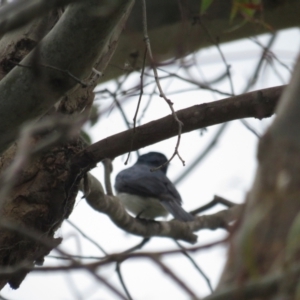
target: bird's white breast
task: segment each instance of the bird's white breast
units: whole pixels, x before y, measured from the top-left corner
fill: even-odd
[[[124,193],[120,193],[117,195],[127,210],[134,214],[135,215],[137,215],[142,218],[149,219],[154,219],[157,217],[164,217],[166,216],[170,213],[165,209],[157,198],[149,197],[145,197]]]

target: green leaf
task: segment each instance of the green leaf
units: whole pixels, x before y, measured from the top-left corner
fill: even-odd
[[[201,5],[200,14],[202,14],[206,12],[206,11],[212,3],[214,1],[212,0],[203,0],[201,1]]]

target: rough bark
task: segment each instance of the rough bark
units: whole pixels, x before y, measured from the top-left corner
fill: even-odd
[[[0,40],[0,79],[1,79],[14,68],[16,63],[20,63],[23,58],[32,50],[43,37],[45,35],[49,32],[59,19],[59,15],[57,11],[49,13],[45,18],[35,20],[29,24],[17,30],[10,32],[3,36]]]
[[[0,266],[13,266],[21,264],[30,266],[43,263],[43,257],[59,244],[60,239],[54,239],[54,233],[64,219],[68,217],[72,210],[77,192],[77,187],[72,187],[73,183],[69,181],[71,171],[69,166],[71,158],[83,148],[82,143],[75,141],[66,145],[58,146],[53,148],[46,154],[32,162],[29,167],[19,174],[16,184],[13,190],[7,198],[2,203],[2,208],[0,212],[1,218],[0,241],[1,246],[0,253]],[[12,288],[18,288],[20,284],[26,275],[26,273],[21,272],[11,277],[0,278],[0,285],[1,289],[8,282]],[[53,241],[53,247],[50,248],[41,243],[26,236],[19,232],[18,228],[25,229],[29,232],[35,231],[38,239],[39,236],[47,237]],[[0,169],[5,170],[5,167],[11,163],[17,144],[1,158]],[[16,230],[8,230],[4,228],[6,223],[14,224]]]
[[[33,51],[21,61],[22,65],[32,67],[14,67],[0,82],[0,91],[1,95],[0,104],[0,152],[6,149],[16,137],[19,128],[26,121],[39,117],[44,114],[59,100],[67,93],[76,87],[79,82],[72,77],[72,75],[83,81],[89,78],[93,67],[100,57],[106,56],[109,42],[114,33],[116,27],[122,26],[128,15],[128,3],[132,4],[134,2],[122,0],[103,3],[106,9],[102,11],[98,1],[89,0],[84,2],[70,5],[54,28],[47,35],[38,46],[38,51]],[[36,59],[38,63],[34,69],[33,66]]]
[[[1,126],[7,127],[1,133],[1,150],[5,149],[16,136],[17,129],[21,126],[25,120],[40,117],[48,111],[58,100],[62,99],[57,111],[63,112],[68,119],[73,119],[72,114],[91,104],[91,91],[96,83],[91,80],[92,67],[97,67],[103,72],[116,47],[116,43],[133,4],[132,0],[121,0],[102,2],[92,0],[70,5],[61,19],[39,45],[37,51],[26,55],[36,43],[38,30],[38,23],[33,23],[15,33],[9,33],[12,42],[11,47],[1,47],[7,50],[2,56],[17,61],[26,56],[21,63],[25,65],[35,65],[31,68],[16,67],[12,69],[4,70],[0,86],[2,97],[0,101]],[[20,171],[9,195],[1,199],[0,208],[0,265],[4,267],[25,266],[30,269],[36,264],[42,264],[44,256],[60,243],[62,239],[54,239],[54,233],[63,221],[71,213],[78,190],[76,178],[81,178],[82,174],[79,169],[77,174],[71,166],[71,159],[84,148],[82,142],[75,137],[74,139],[52,147],[38,157],[32,158],[28,157],[27,166]],[[0,171],[1,183],[5,182],[6,170],[14,160],[19,147],[18,143],[14,143],[0,158]],[[0,289],[8,282],[12,288],[18,288],[29,270],[0,276]],[[78,89],[78,82],[65,73],[40,67],[41,64],[49,65],[71,73],[82,80],[88,79],[92,83],[86,88]],[[26,47],[16,56],[14,50],[20,50],[20,40],[24,40],[29,27],[30,47]],[[43,137],[35,136],[31,142],[32,150]],[[9,38],[3,37],[3,45]]]

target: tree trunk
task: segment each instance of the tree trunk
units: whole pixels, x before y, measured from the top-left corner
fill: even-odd
[[[8,282],[12,288],[18,288],[28,272],[36,264],[42,264],[45,256],[62,241],[53,237],[55,232],[72,211],[80,180],[85,173],[80,170],[74,170],[71,164],[72,158],[85,147],[78,137],[79,128],[76,128],[76,113],[89,110],[94,96],[92,91],[96,84],[92,70],[93,66],[103,72],[116,48],[117,41],[133,4],[133,0],[100,1],[90,0],[73,4],[68,7],[59,22],[53,27],[55,20],[43,26],[39,20],[3,37],[0,43],[0,48],[3,52],[0,58],[0,67],[2,79],[0,83],[1,97],[0,101],[1,129],[0,150],[4,152],[0,159],[0,171],[2,183],[0,209],[0,266],[8,271],[0,279],[0,289]],[[11,145],[24,122],[34,118],[39,119],[46,114],[51,117],[54,126],[56,121],[65,120],[67,131],[72,128],[71,137],[68,131],[60,137],[60,143],[51,146],[50,139],[63,128],[48,128],[39,134],[29,135],[28,146],[21,142]],[[40,32],[45,36],[36,49],[27,55],[37,43]],[[39,128],[48,118],[44,118],[35,128]],[[50,143],[46,148],[37,151],[38,147]],[[77,84],[82,81],[88,81],[87,85]],[[18,162],[22,162],[19,167],[12,169]],[[60,100],[55,110],[52,106]],[[15,67],[13,62],[23,65]],[[13,178],[13,183],[9,182],[7,178]],[[40,154],[32,156],[36,151]],[[46,31],[52,29],[46,36]]]
[[[220,293],[230,287],[238,288],[231,295],[232,299],[250,299],[250,292],[254,299],[299,299],[298,283],[299,274],[291,271],[299,264],[300,250],[299,238],[300,210],[300,141],[299,137],[300,127],[300,106],[299,102],[300,63],[299,59],[290,84],[282,95],[277,111],[277,117],[265,136],[261,139],[258,151],[258,157],[259,165],[254,184],[247,198],[245,211],[237,225],[231,239],[228,260],[218,287]],[[274,277],[272,288],[270,288],[272,281],[269,276],[281,273],[281,281],[276,282]],[[252,280],[257,280],[257,285],[250,290],[246,288]],[[270,279],[262,290],[263,286],[258,281],[265,282],[266,277]]]

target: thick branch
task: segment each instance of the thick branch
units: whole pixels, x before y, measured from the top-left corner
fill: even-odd
[[[34,18],[42,16],[53,9],[65,6],[72,2],[76,2],[80,0],[54,0],[50,1],[42,0],[32,0],[30,1],[23,1],[13,2],[8,4],[4,6],[0,9],[0,35],[20,27],[32,21]]]
[[[70,5],[59,21],[49,34],[42,40],[37,52],[32,52],[22,61],[22,65],[32,65],[33,60],[45,65],[51,66],[68,72],[84,81],[92,71],[92,67],[107,50],[107,45],[112,35],[116,39],[115,31],[120,32],[118,27],[123,26],[134,0],[126,0],[106,1],[101,6],[97,0],[91,0]],[[60,72],[52,68],[45,68],[41,67],[37,70],[32,68],[16,67],[0,82],[0,152],[6,149],[16,137],[19,128],[25,121],[36,118],[42,115],[64,95],[76,86],[77,82],[64,72]]]
[[[192,131],[201,128],[238,119],[252,117],[261,119],[272,115],[277,102],[285,86],[280,86],[257,91],[226,99],[194,106],[189,108],[178,111],[176,113],[178,117],[184,124],[182,131],[183,133]],[[96,163],[105,158],[113,158],[130,151],[133,151],[177,135],[179,128],[171,115],[138,127],[135,130],[131,129],[109,137],[90,146],[76,156],[73,161],[75,167],[84,168],[91,167]]]
[[[88,174],[90,192],[86,196],[87,203],[94,209],[99,212],[104,213],[109,216],[114,223],[120,228],[130,233],[141,236],[146,237],[158,236],[159,237],[166,237],[183,240],[187,242],[195,243],[198,237],[192,233],[204,229],[208,229],[215,230],[215,229],[227,227],[229,223],[236,220],[241,211],[241,206],[237,205],[229,209],[210,215],[199,216],[195,218],[195,221],[189,222],[181,222],[177,220],[173,220],[168,222],[159,222],[134,218],[129,215],[120,201],[117,197],[105,195],[101,184],[97,179],[90,174]]]

